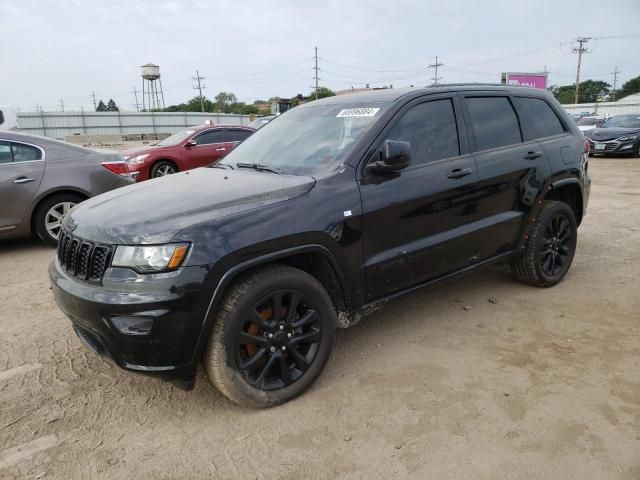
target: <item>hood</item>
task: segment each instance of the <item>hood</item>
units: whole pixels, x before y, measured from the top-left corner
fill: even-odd
[[[126,158],[126,159],[140,155],[163,150],[166,149],[172,149],[176,146],[165,146],[149,145],[147,146],[143,146],[130,149],[126,150],[122,152],[122,156]]]
[[[624,135],[636,134],[640,132],[640,129],[636,128],[624,128],[618,127],[604,128],[600,127],[595,129],[585,132],[585,137],[595,140],[612,140]]]
[[[254,209],[300,196],[310,190],[316,181],[311,177],[283,175],[247,170],[234,170],[214,168],[200,168],[136,184],[108,192],[85,201],[73,209],[65,219],[64,226],[74,225],[73,234],[92,242],[115,244],[149,244],[169,242],[180,230],[198,223],[212,221],[230,215]]]

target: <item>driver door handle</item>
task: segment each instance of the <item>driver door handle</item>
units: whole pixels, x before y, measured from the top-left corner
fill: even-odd
[[[473,169],[469,168],[464,168],[466,169],[455,169],[448,173],[447,177],[451,179],[458,179],[466,176],[471,174]]]
[[[541,157],[543,154],[543,152],[539,151],[529,151],[524,155],[524,159],[532,160]]]
[[[35,181],[35,179],[22,176],[23,177],[19,177],[14,180],[13,183],[18,184],[22,184],[31,182]]]
[[[216,151],[226,151],[226,148],[222,147],[223,148],[216,148]]]

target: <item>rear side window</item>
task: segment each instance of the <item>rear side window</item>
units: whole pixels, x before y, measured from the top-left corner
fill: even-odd
[[[456,120],[452,103],[450,99],[445,99],[426,102],[415,106],[405,112],[392,129],[386,138],[393,140],[410,141],[412,150],[412,165],[418,165],[445,158],[458,156],[460,152]]]
[[[522,121],[523,132],[526,139],[533,139],[562,134],[566,131],[562,124],[553,110],[544,100],[535,98],[515,97],[514,103]]]
[[[470,116],[470,120],[475,136],[477,150],[485,150],[520,143],[522,140],[517,117],[509,100],[507,97],[467,97],[466,101]]]
[[[229,142],[241,142],[244,140],[249,136],[250,136],[251,132],[243,130],[227,130],[226,133],[226,141]]]
[[[12,163],[13,161],[13,156],[11,148],[11,146],[8,142],[0,141],[0,164]]]
[[[221,143],[225,143],[224,134],[224,130],[214,130],[212,131],[208,131],[198,135],[195,139],[198,145],[206,144]]]
[[[37,148],[27,145],[14,143],[12,144],[13,156],[13,162],[20,162],[38,160],[42,158],[41,151]]]

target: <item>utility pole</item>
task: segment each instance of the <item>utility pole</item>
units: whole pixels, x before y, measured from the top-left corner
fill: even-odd
[[[314,57],[315,63],[314,69],[315,73],[314,77],[315,81],[315,98],[317,101],[318,95],[318,84],[319,80],[318,73],[319,70],[318,65],[318,56],[317,52],[319,48],[315,47],[315,53]]]
[[[575,96],[575,104],[579,104],[579,93],[580,73],[582,54],[591,52],[586,47],[587,43],[591,40],[591,37],[577,37],[574,46],[571,51],[578,54],[578,58],[576,75]]]
[[[204,107],[204,103],[202,93],[202,89],[207,87],[202,85],[201,84],[201,80],[205,80],[205,77],[199,75],[199,71],[197,69],[196,73],[196,77],[192,77],[193,81],[197,81],[197,86],[193,86],[194,89],[199,91],[199,94],[201,106],[201,112],[205,111]]]
[[[442,77],[438,77],[438,68],[444,66],[444,64],[438,62],[438,58],[436,55],[435,59],[435,63],[428,66],[428,68],[434,68],[434,77],[432,77],[433,83],[433,85],[437,85],[440,79],[441,81]]]
[[[617,81],[618,76],[621,72],[619,71],[617,65],[614,70],[614,72],[612,72],[609,74],[614,76],[613,85],[612,96],[612,100],[615,100],[616,93]]]
[[[61,111],[63,112],[65,111],[64,107],[64,103],[62,98],[59,99],[60,103]]]
[[[96,98],[95,92],[92,91],[92,94],[89,96],[93,99],[94,111],[97,111],[97,107]]]
[[[139,106],[140,108],[140,103],[139,105],[138,100],[137,93],[139,92],[134,85],[132,92],[129,93],[133,93],[135,98],[135,103],[134,105],[138,113],[140,111]]]

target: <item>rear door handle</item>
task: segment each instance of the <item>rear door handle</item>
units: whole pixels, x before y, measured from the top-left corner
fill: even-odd
[[[224,148],[216,148],[216,151],[226,151],[226,148],[222,147]]]
[[[34,178],[22,177],[17,177],[13,182],[13,183],[18,184],[22,184],[32,182],[36,180]]]
[[[448,173],[447,177],[451,179],[458,179],[466,176],[471,174],[473,169],[469,168],[464,168],[466,169],[455,169]]]
[[[543,152],[539,151],[529,151],[524,155],[524,159],[532,160],[540,157],[543,155]]]

